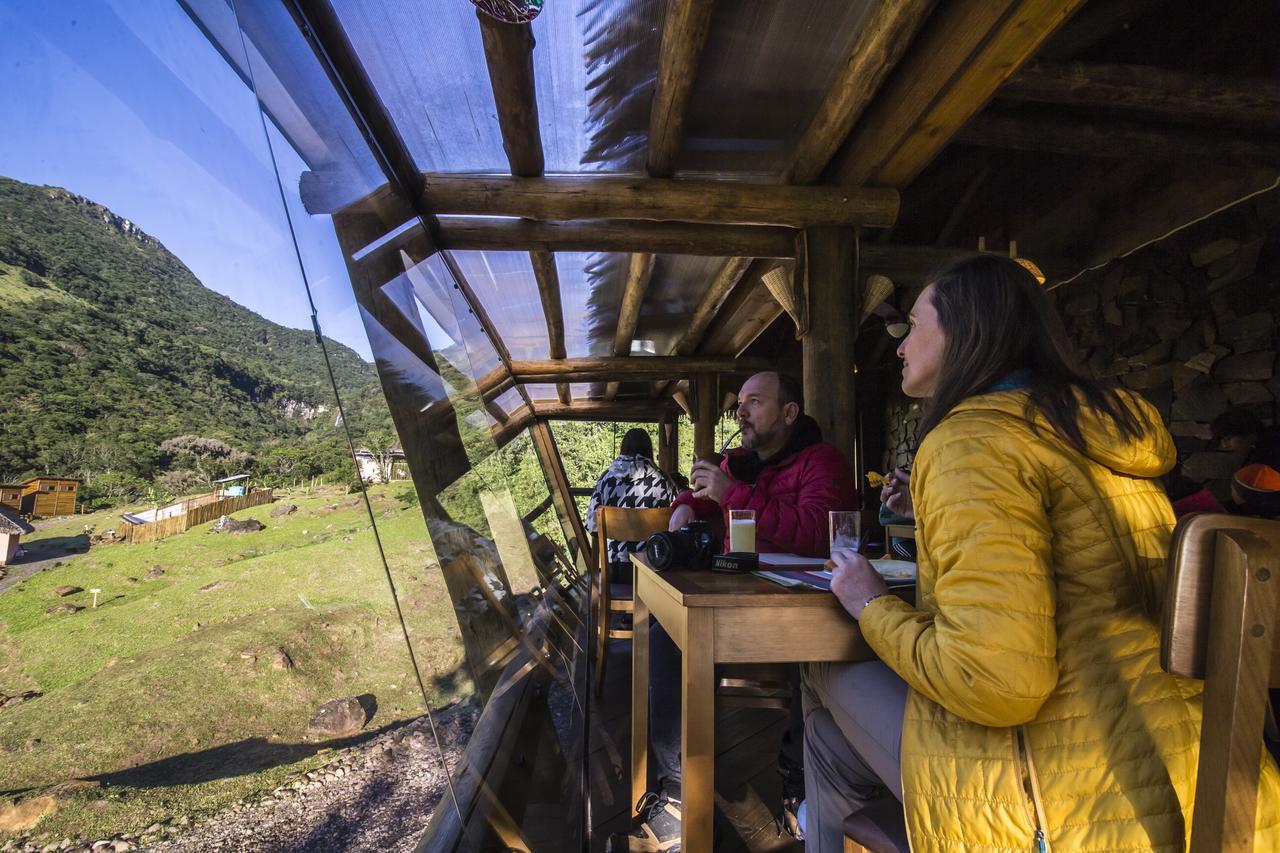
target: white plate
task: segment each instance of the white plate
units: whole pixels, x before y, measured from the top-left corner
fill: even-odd
[[[917,573],[917,564],[911,561],[887,559],[870,560],[872,566],[887,580],[915,580]]]

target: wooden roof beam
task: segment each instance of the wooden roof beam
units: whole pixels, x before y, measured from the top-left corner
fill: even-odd
[[[809,184],[817,180],[903,54],[933,7],[935,0],[905,0],[876,4],[869,20],[863,24],[858,37],[836,80],[796,147],[790,168],[783,178],[786,183]]]
[[[1233,165],[1248,168],[1280,165],[1280,141],[1238,133],[1231,134],[1207,133],[1170,127],[1120,122],[1097,123],[1041,117],[1016,117],[985,112],[966,125],[955,138],[958,143],[984,147],[1046,152],[1076,156],[1120,159],[1141,158],[1158,161],[1185,159],[1214,161],[1220,165]]]
[[[544,156],[540,133],[533,65],[534,40],[530,24],[514,24],[498,21],[477,9],[476,14],[479,21],[483,47],[504,148],[512,175],[534,177],[542,175],[544,170]]]
[[[1097,108],[1119,111],[1128,116],[1153,118],[1182,123],[1200,123],[1217,127],[1224,125],[1262,130],[1280,129],[1280,81],[1267,78],[1240,78],[1181,72],[1147,66],[1089,63],[1059,64],[1036,62],[1029,64],[1008,80],[996,94],[999,100]]]
[[[880,188],[795,187],[722,181],[694,181],[607,176],[558,176],[543,178],[518,178],[505,176],[424,174],[423,207],[437,214],[513,216],[539,220],[623,219],[801,227],[826,224],[886,227],[895,221],[899,199],[896,190]]]
[[[530,256],[548,330],[549,354],[552,359],[564,359],[566,355],[563,312],[557,270],[554,257],[550,252],[532,251]],[[560,383],[556,386],[560,402],[568,404],[570,400],[568,384]]]
[[[701,54],[709,32],[715,0],[670,0],[661,38],[657,78],[650,116],[646,170],[651,176],[665,178],[674,175],[674,163],[682,142],[686,111]]]
[[[646,253],[636,253],[631,255],[629,269],[621,300],[612,347],[613,356],[624,359],[630,355],[631,346],[639,320],[641,308],[652,277],[656,256]],[[604,396],[606,400],[612,401],[616,396],[619,382],[612,381],[607,384]]]
[[[698,373],[750,373],[769,368],[767,360],[700,356],[654,356],[632,357],[606,356],[568,359],[522,360],[512,362],[512,377],[516,382],[530,384],[562,381],[577,382],[608,381],[618,379],[642,381],[676,377]]]
[[[532,407],[535,418],[542,419],[579,420],[625,422],[657,422],[666,414],[680,411],[674,402],[668,403],[646,399],[635,401],[626,400],[616,401],[575,401],[568,405],[547,401],[534,401]]]
[[[631,220],[536,221],[532,220],[448,216],[440,218],[438,242],[441,248],[584,252],[636,252],[721,257],[731,255],[765,258],[791,258],[794,254],[796,230],[784,227],[744,225],[715,225],[681,222],[651,222]]]
[[[982,109],[999,87],[1034,54],[1047,39],[1085,0],[946,0],[925,24],[920,33],[859,122],[833,168],[839,183],[851,187],[867,185],[902,188],[911,183],[973,115]]]

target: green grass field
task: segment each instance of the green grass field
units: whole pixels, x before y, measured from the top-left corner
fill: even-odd
[[[163,818],[211,812],[257,790],[267,790],[323,760],[304,735],[308,719],[321,702],[340,696],[374,694],[378,709],[367,730],[422,714],[422,705],[363,504],[351,496],[281,496],[278,503],[295,503],[299,511],[273,520],[270,504],[235,514],[267,523],[267,530],[237,536],[209,533],[209,524],[153,544],[97,546],[0,594],[0,692],[41,691],[40,698],[0,709],[0,791],[11,797],[61,790],[59,811],[42,822],[36,831],[89,837],[138,830]],[[410,488],[403,483],[373,488],[375,515],[433,705],[440,705],[470,692],[454,613],[417,505],[398,497]],[[120,514],[117,510],[53,522],[24,541],[32,550],[80,535],[85,524],[111,528]],[[86,607],[76,614],[45,614],[47,609],[66,600]],[[295,667],[284,671],[271,665],[278,649],[286,650]],[[62,599],[52,591],[65,584],[86,590]],[[91,588],[101,589],[98,608],[90,608]]]

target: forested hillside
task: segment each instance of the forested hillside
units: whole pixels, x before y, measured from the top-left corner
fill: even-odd
[[[59,188],[34,186],[0,177],[0,476],[3,480],[40,472],[84,477],[88,494],[101,500],[174,492],[223,466],[251,465],[280,479],[351,470],[335,424],[335,409],[321,353],[312,333],[279,326],[203,286],[180,260],[132,223],[97,204]],[[350,419],[360,436],[390,431],[373,367],[343,345],[329,339],[327,346]]]

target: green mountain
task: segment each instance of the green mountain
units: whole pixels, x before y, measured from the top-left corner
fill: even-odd
[[[134,490],[180,462],[161,451],[162,441],[185,434],[217,439],[258,459],[261,466],[272,456],[313,446],[316,456],[301,467],[281,465],[296,476],[342,465],[334,402],[320,349],[311,332],[282,327],[204,287],[182,262],[134,224],[102,206],[60,188],[35,186],[0,177],[0,479],[36,472],[92,477],[105,474],[128,477]],[[388,427],[374,367],[345,345],[326,341],[348,416],[358,432]]]

